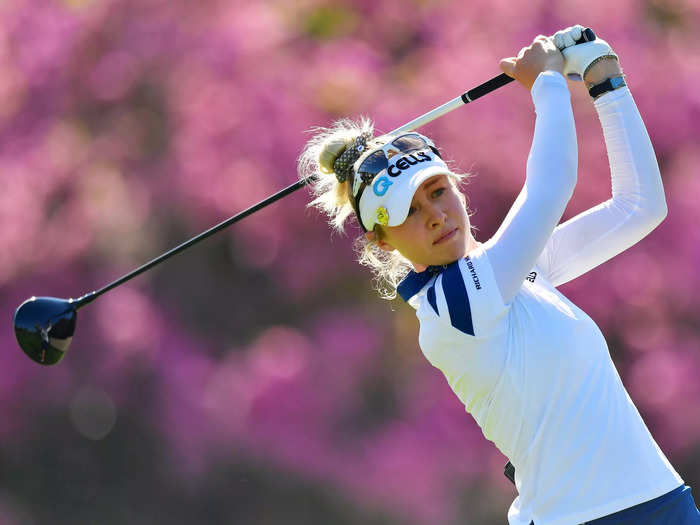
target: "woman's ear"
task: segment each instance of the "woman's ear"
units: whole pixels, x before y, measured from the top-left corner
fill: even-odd
[[[380,239],[377,242],[379,248],[385,251],[390,252],[394,251],[395,249],[393,246],[386,242]]]
[[[395,248],[385,241],[378,237],[375,231],[369,231],[364,233],[366,238],[369,242],[376,242],[379,248],[385,251],[389,252],[394,251]]]

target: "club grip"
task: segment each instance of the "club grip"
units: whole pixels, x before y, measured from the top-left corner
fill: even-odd
[[[462,102],[466,104],[475,100],[513,81],[515,79],[503,73],[466,92],[461,95]],[[592,29],[587,28],[582,31],[581,39],[580,37],[575,44],[579,44],[592,41],[596,39],[596,35]]]
[[[593,41],[597,38],[594,32],[591,28],[587,28],[582,31],[582,33],[581,38],[575,41],[575,44],[581,44],[587,42]]]

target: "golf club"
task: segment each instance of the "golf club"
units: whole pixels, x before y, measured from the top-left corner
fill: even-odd
[[[103,294],[120,285],[223,229],[308,184],[314,181],[316,177],[309,177],[293,184],[253,206],[222,222],[165,253],[100,289],[86,294],[76,299],[66,299],[51,297],[32,297],[21,304],[17,309],[14,316],[14,328],[17,341],[24,352],[33,360],[43,365],[53,365],[60,361],[70,345],[75,329],[78,309],[90,303]],[[500,74],[440,106],[394,130],[387,135],[413,130],[485,95],[515,80],[505,74]],[[595,40],[595,33],[589,27],[583,33],[577,44]]]

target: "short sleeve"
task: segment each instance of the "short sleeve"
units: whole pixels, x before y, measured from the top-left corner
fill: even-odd
[[[486,252],[480,244],[465,257],[448,266],[430,285],[426,292],[426,299],[432,310],[442,319],[460,332],[476,337],[485,337],[499,330],[508,308],[504,303]]]

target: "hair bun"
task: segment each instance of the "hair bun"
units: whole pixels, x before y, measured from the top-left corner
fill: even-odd
[[[338,181],[341,183],[348,179],[352,173],[353,166],[359,157],[360,158],[367,148],[367,141],[372,137],[370,133],[364,133],[354,139],[353,143],[347,147],[343,153],[334,161],[334,168]]]
[[[337,138],[330,140],[324,144],[318,158],[319,166],[320,170],[324,173],[335,173],[339,183],[345,182],[351,174],[353,165],[366,149],[367,143],[372,137],[371,133],[365,132],[358,136],[349,138]]]
[[[335,137],[324,143],[318,156],[318,162],[320,171],[327,174],[335,173],[334,168],[335,161],[341,156],[348,146],[352,144],[355,138]]]

